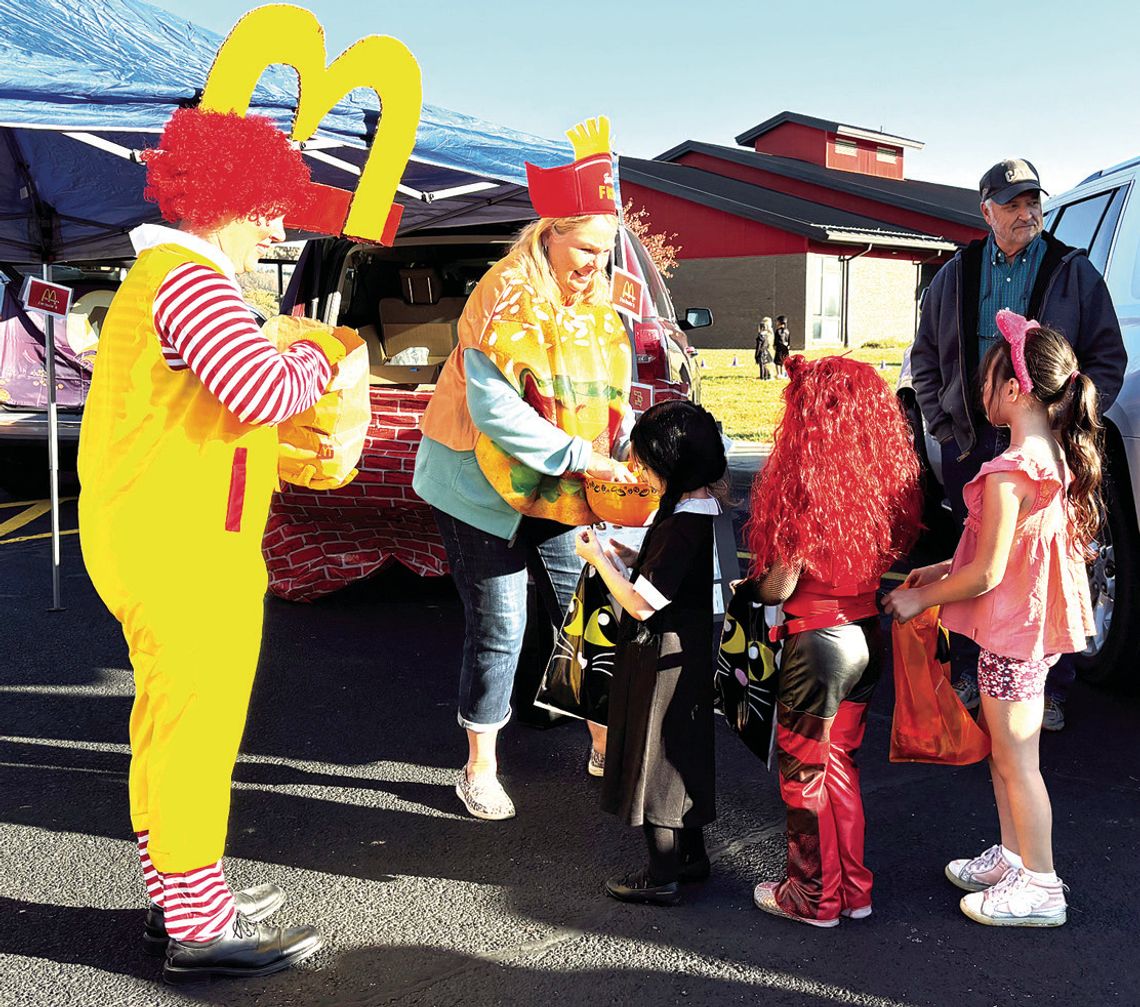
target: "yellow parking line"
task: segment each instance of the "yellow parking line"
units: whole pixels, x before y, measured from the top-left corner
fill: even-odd
[[[0,546],[43,539],[47,539],[51,537],[51,532],[37,534],[5,539],[0,539]],[[61,536],[65,536],[78,534],[78,529],[71,529],[60,531]]]
[[[50,511],[51,507],[50,501],[40,501],[33,504],[12,518],[0,524],[0,539],[12,532],[30,523]]]
[[[30,500],[24,501],[0,502],[0,509],[12,509],[20,507],[26,507],[45,502],[41,500]],[[60,503],[75,501],[78,497],[60,497]]]

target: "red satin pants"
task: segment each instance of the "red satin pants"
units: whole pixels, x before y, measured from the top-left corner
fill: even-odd
[[[798,916],[823,920],[836,919],[842,909],[858,909],[870,905],[873,875],[864,862],[864,812],[855,757],[864,737],[868,702],[879,677],[880,642],[877,620],[789,636],[782,659],[777,718],[777,741],[781,795],[787,807],[787,877],[775,894],[780,907]]]

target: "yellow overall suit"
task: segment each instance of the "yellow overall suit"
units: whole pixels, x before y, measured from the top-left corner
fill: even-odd
[[[106,316],[82,426],[79,451],[81,544],[87,570],[101,598],[123,627],[134,672],[136,695],[130,719],[131,763],[128,789],[134,831],[150,831],[150,859],[160,873],[185,872],[216,862],[224,853],[232,776],[260,651],[266,572],[260,546],[277,474],[278,450],[276,429],[242,423],[208,391],[191,369],[172,371],[164,361],[152,314],[156,292],[171,269],[188,262],[217,265],[173,243],[144,251],[118,291]],[[334,366],[345,354],[341,343],[319,332],[312,337]]]

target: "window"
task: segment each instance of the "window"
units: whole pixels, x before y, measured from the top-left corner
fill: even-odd
[[[644,279],[659,316],[671,320],[675,320],[675,312],[667,289],[659,272],[650,255],[639,240],[631,232],[627,233],[641,269],[626,267],[629,271],[641,274]]]
[[[813,342],[836,344],[840,341],[840,326],[843,296],[842,264],[836,256],[809,255],[807,279],[812,305],[810,336]]]
[[[897,163],[898,157],[897,151],[891,148],[878,147],[876,153],[876,160],[881,163],[893,164]]]
[[[852,156],[856,156],[857,152],[857,146],[855,142],[847,140],[837,139],[835,142],[835,153],[839,155]]]
[[[1113,191],[1106,191],[1060,208],[1052,233],[1055,237],[1073,247],[1089,249],[1093,242],[1100,222],[1113,195]]]
[[[1104,275],[1113,239],[1124,202],[1126,191],[1125,186],[1117,189],[1114,193],[1089,250],[1089,257],[1092,264]]]

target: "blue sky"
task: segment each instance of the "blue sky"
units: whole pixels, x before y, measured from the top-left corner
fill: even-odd
[[[907,177],[973,187],[984,170],[1003,156],[1023,156],[1036,163],[1046,188],[1057,194],[1095,170],[1140,154],[1140,107],[1134,66],[1140,35],[1140,4],[1120,2],[1009,4],[963,0],[950,4],[863,0],[770,3],[766,0],[628,0],[623,4],[555,4],[517,0],[398,2],[391,0],[301,0],[325,25],[330,50],[338,52],[364,33],[389,34],[404,40],[422,65],[426,101],[553,138],[579,118],[604,111],[613,119],[616,145],[623,153],[650,158],[686,138],[731,145],[736,134],[785,109],[925,141],[925,149],[906,153]],[[223,34],[255,2],[245,0],[156,0],[162,7]]]

